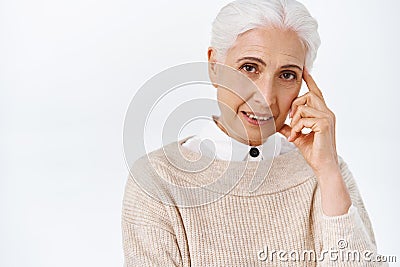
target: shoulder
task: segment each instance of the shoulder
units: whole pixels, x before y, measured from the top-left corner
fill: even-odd
[[[167,202],[163,197],[165,192],[162,188],[163,184],[160,175],[162,168],[157,156],[159,152],[155,151],[141,157],[134,162],[126,181],[123,200],[122,211],[122,220],[127,223],[141,227],[154,227],[163,229],[171,232],[172,230],[171,224],[169,220],[169,211],[166,204]]]
[[[152,151],[147,153],[136,160],[134,162],[132,166],[131,171],[140,171],[142,172],[146,170],[151,166],[155,167],[159,167],[164,166],[165,156],[163,153],[165,146]]]
[[[139,186],[144,187],[148,187],[151,185],[156,187],[160,185],[164,180],[168,180],[172,176],[168,174],[171,167],[168,162],[168,158],[165,154],[165,150],[166,146],[164,146],[148,153],[142,156],[135,161],[132,166],[130,170],[131,177]]]
[[[139,158],[134,162],[130,171],[130,178],[141,190],[154,199],[168,205],[172,205],[174,202],[174,198],[179,190],[179,187],[186,185],[185,174],[184,168],[181,168],[183,158],[178,147],[178,142],[172,142],[164,146],[148,153]]]

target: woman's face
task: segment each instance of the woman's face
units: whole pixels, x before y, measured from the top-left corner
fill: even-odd
[[[284,124],[293,100],[298,96],[302,82],[302,74],[305,61],[305,48],[295,32],[273,28],[256,28],[239,35],[233,46],[228,51],[224,62],[217,62],[215,50],[210,46],[208,53],[208,58],[210,63],[217,63],[226,65],[242,73],[254,82],[257,87],[251,86],[239,93],[225,87],[215,85],[218,90],[217,94],[221,115],[219,119],[219,126],[230,136],[241,142],[254,146],[262,144],[268,137],[280,129]],[[214,74],[218,81],[218,75],[222,76],[222,71],[214,64],[210,68],[211,78]],[[251,115],[259,115],[255,118]]]

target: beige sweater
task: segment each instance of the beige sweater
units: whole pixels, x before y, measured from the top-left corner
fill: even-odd
[[[137,160],[131,169],[131,174],[127,180],[122,209],[122,229],[125,260],[125,266],[383,266],[373,261],[376,251],[375,239],[369,218],[356,184],[345,162],[340,158],[342,174],[349,190],[354,208],[347,214],[330,218],[322,213],[320,192],[314,173],[297,149],[276,157],[269,170],[269,160],[254,162],[239,161],[231,162],[207,158],[182,146],[186,139],[171,143]],[[263,181],[256,191],[249,192],[249,185],[258,185],[259,181]]]

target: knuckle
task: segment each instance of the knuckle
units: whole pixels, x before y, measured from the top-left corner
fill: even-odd
[[[329,129],[329,128],[331,124],[331,122],[329,118],[322,118],[321,121],[321,125],[319,126],[323,129]]]
[[[327,118],[328,118],[330,122],[336,122],[336,115],[330,110],[328,110],[327,114]]]
[[[305,120],[305,118],[301,118],[299,121],[300,128],[301,126],[302,128],[305,123],[306,118]]]
[[[298,132],[300,127],[301,127],[301,118],[294,126],[293,128],[294,132]]]

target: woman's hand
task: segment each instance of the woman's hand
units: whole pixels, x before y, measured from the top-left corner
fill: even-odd
[[[293,142],[299,149],[308,163],[313,169],[317,176],[324,173],[338,171],[340,170],[337,156],[335,136],[335,115],[327,106],[324,100],[322,93],[305,67],[303,74],[303,78],[307,85],[309,92],[298,98],[293,101],[290,114],[291,122],[290,126],[285,124],[279,132],[288,138],[288,141]],[[312,130],[308,135],[301,132],[303,128],[309,128]]]
[[[351,199],[341,173],[336,149],[335,130],[335,125],[336,121],[334,113],[328,108],[323,97],[322,93],[311,76],[305,68],[304,70],[303,77],[309,89],[309,92],[293,101],[290,116],[292,120],[290,125],[284,125],[279,132],[285,136],[298,147],[305,159],[312,168],[316,176],[320,186],[322,206],[324,214],[330,216],[337,216],[347,213],[351,204]],[[306,135],[301,132],[303,128],[310,128],[312,131]]]

